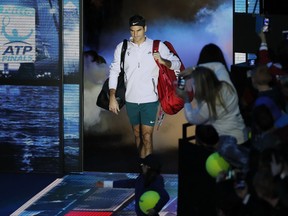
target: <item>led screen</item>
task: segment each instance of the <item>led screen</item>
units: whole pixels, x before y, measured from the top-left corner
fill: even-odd
[[[19,172],[50,172],[57,173],[61,172],[62,167],[61,138],[61,105],[60,101],[61,95],[61,68],[59,65],[59,37],[60,33],[59,14],[59,2],[55,0],[43,1],[25,0],[27,1],[3,0],[0,4],[1,33],[0,48],[1,55],[0,66],[0,93],[1,103],[0,107],[1,119],[1,125],[0,129],[1,139],[0,146],[1,162],[0,171]]]
[[[63,118],[64,128],[63,132],[64,152],[64,169],[66,172],[73,171],[82,171],[82,159],[80,154],[81,142],[81,138],[80,129],[81,125],[80,114],[81,111],[80,106],[81,96],[80,92],[82,79],[81,80],[80,65],[80,0],[65,0],[63,3],[63,70],[64,79],[63,94]]]
[[[56,173],[60,172],[59,153],[59,88],[56,86],[40,86],[0,85],[0,112],[1,116],[0,127],[1,138],[0,145],[0,158],[1,162],[0,171],[15,172],[51,172]]]
[[[50,172],[77,171],[81,169],[80,146],[80,89],[81,79],[79,67],[80,27],[80,7],[79,0],[63,1],[53,0],[45,1],[25,0],[27,1],[5,0],[0,2],[0,17],[1,21],[0,48],[1,55],[0,66],[0,83],[1,103],[0,110],[2,117],[0,133],[2,134],[0,146],[1,162],[6,165],[0,167],[0,171],[41,172]]]

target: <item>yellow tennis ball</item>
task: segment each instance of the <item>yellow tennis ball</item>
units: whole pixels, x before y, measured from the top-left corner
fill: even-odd
[[[146,214],[148,213],[148,210],[154,208],[158,201],[159,201],[160,197],[160,195],[155,191],[149,190],[151,191],[146,191],[146,192],[142,194],[139,200],[139,206],[142,212]]]
[[[228,162],[221,156],[220,156],[218,152],[214,152],[216,153],[213,153],[207,158],[206,163],[206,169],[209,175],[213,176],[211,177],[216,177],[219,173],[219,172],[223,171],[227,171],[228,170],[230,166]]]

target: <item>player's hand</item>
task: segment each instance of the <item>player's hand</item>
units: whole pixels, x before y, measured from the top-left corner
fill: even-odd
[[[120,111],[119,106],[119,105],[115,97],[110,97],[109,104],[109,111],[110,111],[116,114],[117,116]]]

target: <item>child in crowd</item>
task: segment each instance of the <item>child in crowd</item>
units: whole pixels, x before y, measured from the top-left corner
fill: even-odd
[[[97,187],[102,187],[125,188],[135,188],[135,209],[137,216],[158,216],[160,211],[166,204],[169,201],[170,197],[168,193],[165,188],[163,176],[160,174],[161,168],[161,164],[158,158],[154,154],[150,154],[142,160],[141,167],[142,171],[136,179],[127,179],[112,181],[98,181],[96,184]],[[143,213],[140,208],[139,203],[140,198],[143,193],[151,190],[155,191],[159,194],[160,198],[154,208],[148,210],[148,214]]]

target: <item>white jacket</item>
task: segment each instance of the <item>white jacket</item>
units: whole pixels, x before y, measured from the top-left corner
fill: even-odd
[[[157,87],[158,83],[159,69],[154,59],[152,54],[153,40],[147,38],[142,44],[138,45],[128,40],[127,49],[125,55],[124,67],[126,84],[126,93],[125,98],[127,102],[138,103],[143,103],[154,102],[158,100],[158,94]],[[114,54],[114,59],[110,66],[109,83],[109,88],[116,89],[117,84],[118,76],[120,72],[120,55],[122,47],[123,41],[117,45]],[[159,47],[159,52],[162,58],[169,60],[172,62],[171,69],[173,70],[180,70],[181,63],[178,57],[172,54],[164,43],[160,42]]]
[[[222,97],[226,107],[226,111],[219,103],[216,105],[217,119],[214,119],[210,117],[207,103],[203,101],[197,107],[193,108],[190,103],[185,103],[184,106],[185,112],[185,116],[188,122],[195,125],[204,124],[211,124],[216,130],[220,136],[225,135],[234,136],[237,140],[237,144],[242,144],[248,140],[248,132],[245,124],[239,109],[237,92],[229,90],[227,84],[222,86],[221,93]]]
[[[205,63],[198,65],[201,66],[206,67],[212,70],[220,81],[225,81],[227,82],[235,88],[234,85],[231,80],[230,77],[229,73],[226,68],[222,63],[218,62],[207,62],[209,63]]]

